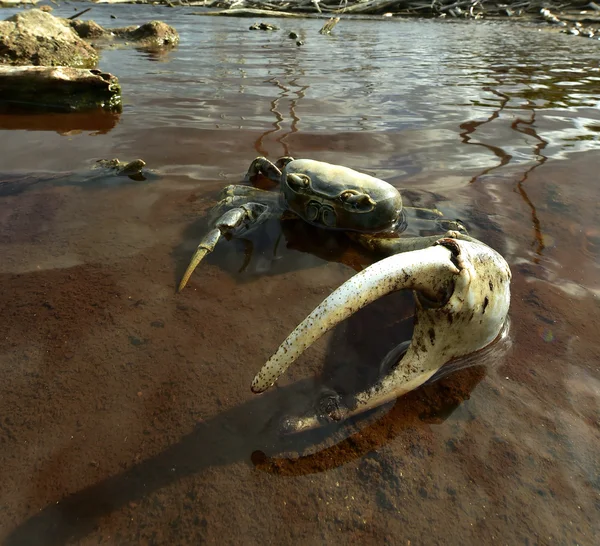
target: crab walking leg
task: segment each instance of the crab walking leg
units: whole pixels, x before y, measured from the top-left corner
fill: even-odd
[[[430,209],[426,208],[403,205],[403,208],[412,210],[419,211],[430,214],[433,216],[438,217],[443,217],[443,213],[436,208],[434,209]]]
[[[257,157],[252,162],[244,179],[245,183],[254,179],[258,174],[262,174],[270,180],[278,184],[280,183],[282,172],[279,167],[264,157]]]
[[[248,230],[255,225],[261,222],[268,214],[268,207],[258,203],[247,203],[247,204],[237,207],[226,212],[215,222],[216,227],[207,234],[202,240],[198,246],[182,278],[178,287],[178,292],[181,292],[186,285],[194,271],[203,259],[208,253],[212,252],[223,234],[236,235],[243,230]]]
[[[204,237],[198,246],[178,286],[178,292],[181,292],[186,285],[194,271],[205,256],[207,254],[213,251],[221,236],[221,232],[220,229],[213,229]]]
[[[440,239],[440,235],[421,237],[408,237],[386,238],[365,234],[348,233],[347,235],[369,251],[388,256],[393,256],[402,253],[413,251],[426,249]]]
[[[433,245],[442,237],[464,240],[479,243],[479,241],[460,231],[454,230],[449,230],[445,234],[429,236],[386,238],[368,234],[350,233],[346,234],[352,239],[368,250],[375,253],[390,256],[401,253],[424,249]]]
[[[430,301],[443,301],[451,287],[454,275],[458,274],[458,270],[451,261],[451,251],[443,246],[434,246],[426,249],[389,257],[369,267],[348,280],[328,297],[292,332],[254,378],[251,388],[253,392],[260,393],[268,389],[299,355],[330,329],[368,304],[391,292],[407,288],[421,291]]]

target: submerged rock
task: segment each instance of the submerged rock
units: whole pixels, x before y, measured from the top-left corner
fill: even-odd
[[[148,48],[154,48],[173,47],[179,43],[179,35],[174,28],[163,22],[154,20],[139,26],[132,26],[112,29],[108,29],[109,32],[120,38],[135,42],[137,46]]]
[[[117,38],[127,40],[126,46],[131,41],[135,46],[150,49],[157,49],[173,47],[177,45],[179,41],[179,36],[176,30],[172,27],[161,21],[151,21],[145,24],[125,27],[113,28],[105,28],[90,20],[83,21],[79,20],[62,20],[68,25],[77,33],[80,38],[87,39],[101,40],[103,39],[110,40]]]
[[[89,68],[95,66],[98,61],[98,54],[94,48],[86,42],[68,25],[61,19],[37,9],[33,9],[19,13],[0,22],[0,63],[18,65],[51,66],[63,66]]]

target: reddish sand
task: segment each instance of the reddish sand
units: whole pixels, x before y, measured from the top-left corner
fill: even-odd
[[[286,440],[277,433],[277,418],[304,409],[324,383],[359,388],[369,367],[374,367],[406,328],[411,312],[410,296],[397,294],[361,312],[305,354],[272,391],[257,397],[248,388],[256,371],[287,334],[329,292],[352,274],[352,269],[280,247],[281,259],[260,275],[256,255],[247,273],[236,273],[243,262],[244,244],[226,244],[200,267],[183,293],[175,294],[175,285],[206,225],[200,220],[223,181],[207,181],[201,194],[186,177],[165,176],[144,186],[97,187],[34,185],[21,194],[0,199],[0,314],[0,361],[3,375],[0,390],[0,536],[6,544],[265,544],[359,543],[364,544],[593,544],[599,528],[600,461],[599,457],[600,313],[598,302],[599,215],[597,180],[600,156],[588,154],[541,166],[526,180],[527,200],[516,189],[521,176],[517,171],[468,188],[468,213],[474,234],[504,252],[513,270],[510,347],[492,364],[459,371],[400,399],[390,410],[346,426]],[[332,259],[354,260],[338,238],[326,239]],[[273,233],[261,249],[266,263],[273,251]],[[546,244],[540,255],[539,233]]]

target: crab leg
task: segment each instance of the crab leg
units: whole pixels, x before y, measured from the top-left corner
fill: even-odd
[[[293,157],[285,156],[280,158],[274,163],[264,157],[258,157],[253,160],[244,179],[245,182],[250,182],[259,174],[261,174],[276,184],[280,183],[282,174],[282,170],[289,162],[293,161]]]
[[[443,213],[436,208],[437,209],[430,209],[426,208],[403,205],[403,209],[408,209],[416,211],[420,211],[431,215],[437,217],[443,217]]]
[[[295,329],[258,373],[252,384],[252,392],[259,393],[269,388],[297,357],[327,331],[369,303],[388,293],[402,289],[412,289],[418,293],[413,337],[406,353],[395,367],[373,387],[356,395],[348,408],[339,408],[297,420],[288,420],[288,430],[296,431],[314,427],[325,421],[338,420],[380,405],[414,389],[426,381],[444,364],[454,358],[474,352],[489,345],[501,332],[507,316],[510,298],[510,270],[502,257],[481,242],[444,238],[428,248],[392,256],[373,265],[354,276],[332,293]]]
[[[198,246],[182,278],[178,287],[178,292],[182,291],[194,271],[206,255],[214,250],[215,247],[222,235],[226,235],[235,236],[262,222],[267,217],[268,207],[262,204],[256,203],[248,203],[232,209],[224,213],[215,223],[215,228],[208,233],[202,240]]]
[[[346,234],[353,240],[357,242],[369,251],[387,256],[428,248],[434,244],[442,237],[455,237],[474,242],[479,242],[462,231],[452,230],[441,236],[439,235],[427,236],[387,238],[368,234],[350,233]],[[455,221],[447,221],[454,227],[458,226],[463,229],[462,225]]]

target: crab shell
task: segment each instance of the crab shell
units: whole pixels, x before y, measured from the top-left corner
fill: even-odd
[[[326,228],[365,232],[380,232],[392,229],[399,219],[402,211],[402,201],[399,191],[387,182],[346,167],[308,159],[291,160],[282,171],[282,190],[287,207],[308,223]]]

